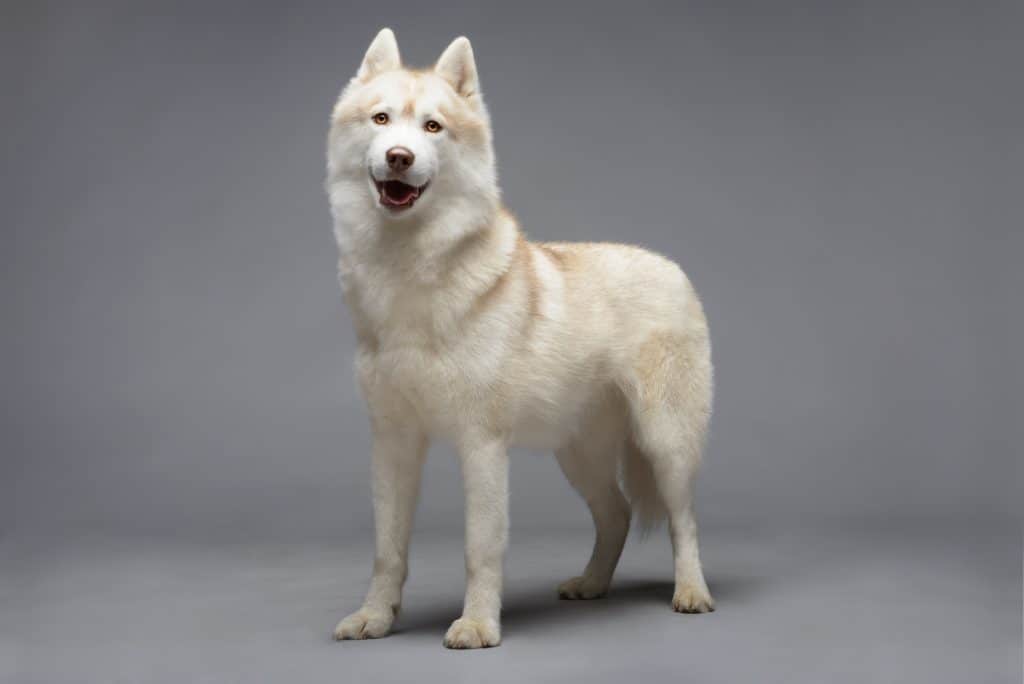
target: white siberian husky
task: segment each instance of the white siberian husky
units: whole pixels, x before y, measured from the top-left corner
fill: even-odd
[[[642,526],[668,518],[674,554],[675,588],[672,605],[678,612],[701,613],[714,610],[699,559],[692,493],[712,404],[712,373],[708,329],[699,299],[683,272],[670,260],[636,247],[610,244],[528,242],[499,198],[489,116],[482,100],[472,48],[464,36],[451,43],[432,70],[403,69],[394,33],[383,28],[371,44],[357,73],[342,92],[331,117],[326,181],[340,254],[340,279],[359,342],[354,366],[371,416],[376,552],[371,584],[363,606],[337,624],[336,639],[359,639],[386,636],[396,616],[407,571],[407,551],[423,460],[430,438],[451,440],[460,456],[466,502],[466,589],[463,613],[448,629],[443,643],[450,648],[489,647],[500,643],[501,587],[508,526],[507,449],[511,444],[553,450],[564,473],[589,506],[597,532],[593,553],[583,572],[557,587],[563,599],[593,599],[606,594],[635,510]]]

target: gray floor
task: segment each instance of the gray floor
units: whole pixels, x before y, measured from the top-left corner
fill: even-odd
[[[354,543],[218,544],[145,539],[3,540],[0,549],[0,680],[14,682],[211,682],[408,681],[510,682],[587,681],[804,682],[1021,682],[1021,539],[1018,530],[926,533],[913,529],[799,533],[705,530],[705,566],[720,610],[704,617],[671,613],[668,545],[661,533],[644,542],[631,540],[609,599],[568,603],[555,599],[554,584],[579,570],[588,552],[588,530],[539,533],[515,529],[508,564],[503,646],[482,652],[452,652],[441,648],[442,633],[460,608],[462,561],[458,538],[420,534],[414,543],[412,573],[396,634],[380,641],[335,643],[328,638],[335,621],[360,602],[370,561],[368,540]]]

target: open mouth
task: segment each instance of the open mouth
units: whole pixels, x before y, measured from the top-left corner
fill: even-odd
[[[390,180],[380,181],[373,179],[378,192],[381,205],[397,210],[409,209],[426,189],[428,184],[417,187],[397,180]]]

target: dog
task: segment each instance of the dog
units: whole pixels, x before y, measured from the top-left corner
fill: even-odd
[[[398,613],[407,572],[407,551],[424,457],[430,440],[442,439],[455,445],[464,478],[466,591],[462,615],[448,628],[443,645],[461,650],[499,645],[503,561],[508,535],[508,448],[513,445],[553,451],[562,470],[589,507],[597,533],[593,553],[582,573],[557,586],[562,599],[592,599],[605,596],[633,519],[645,529],[667,518],[674,552],[675,588],[671,606],[680,613],[704,613],[715,609],[700,562],[692,492],[713,404],[709,330],[701,303],[683,271],[668,259],[637,247],[613,244],[529,242],[502,201],[497,182],[490,118],[482,98],[473,48],[465,36],[453,40],[431,70],[403,68],[395,35],[386,27],[376,36],[333,109],[328,137],[326,186],[340,255],[338,274],[357,338],[355,370],[371,421],[376,550],[370,587],[363,606],[336,625],[336,640],[385,637]]]

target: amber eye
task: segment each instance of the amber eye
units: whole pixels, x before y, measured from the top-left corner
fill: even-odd
[[[389,118],[388,114],[383,112],[379,112],[372,117],[373,122],[378,125],[384,125],[389,122]]]
[[[429,120],[424,124],[424,128],[427,132],[436,133],[440,132],[442,130],[442,126],[438,122],[434,120]]]

